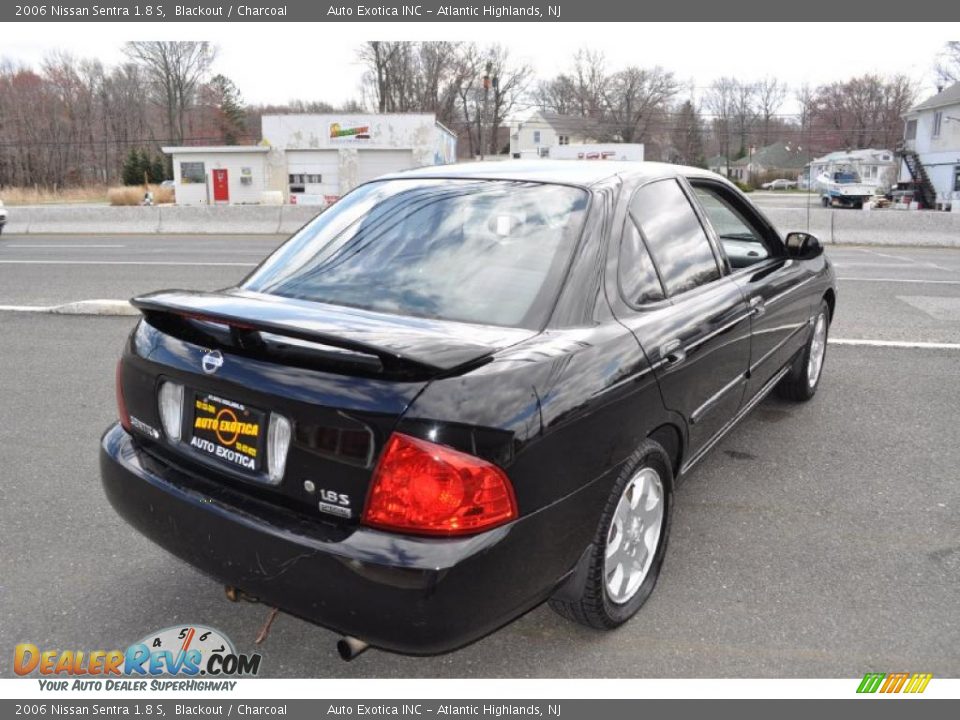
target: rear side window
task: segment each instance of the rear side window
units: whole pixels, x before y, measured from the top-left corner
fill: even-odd
[[[480,180],[405,179],[367,183],[337,202],[268,258],[243,285],[244,289],[288,297],[397,314],[493,325],[538,329],[544,323],[558,292],[573,248],[581,232],[588,203],[587,192],[579,188],[535,183]]]
[[[720,270],[706,234],[689,201],[676,180],[664,180],[649,184],[638,190],[630,204],[630,214],[637,223],[658,268],[668,296],[673,296],[720,278]]]
[[[621,244],[619,271],[620,286],[625,299],[632,304],[639,305],[664,299],[664,292],[646,246],[633,218],[628,217],[625,223]]]

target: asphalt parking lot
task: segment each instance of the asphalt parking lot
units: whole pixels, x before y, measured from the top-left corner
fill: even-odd
[[[567,623],[543,606],[487,639],[451,655],[418,660],[372,651],[348,665],[337,659],[334,634],[285,615],[278,618],[262,651],[264,675],[302,677],[860,677],[865,672],[913,671],[960,677],[960,250],[904,248],[830,247],[841,280],[838,310],[819,394],[805,406],[767,399],[722,442],[679,489],[670,552],[657,590],[633,622],[613,633],[595,633]],[[226,601],[221,587],[152,545],[116,517],[100,490],[97,466],[98,435],[115,417],[113,373],[117,353],[135,318],[73,317],[0,310],[0,627],[0,676],[11,675],[12,646],[22,641],[60,650],[124,647],[153,630],[181,623],[205,623],[226,632],[242,652],[250,652],[267,607]],[[218,288],[239,280],[281,238],[22,237],[4,235],[0,243],[0,305],[22,307],[96,298],[122,298],[162,287]]]

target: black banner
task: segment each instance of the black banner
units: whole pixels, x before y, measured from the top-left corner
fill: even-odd
[[[901,718],[905,711],[903,702],[910,702],[910,720],[923,720],[957,716],[960,701],[946,700],[851,699],[847,700],[665,700],[489,700],[343,700],[339,699],[279,700],[162,700],[65,699],[61,700],[0,701],[0,718],[98,715],[149,718],[181,718],[185,717],[224,718],[267,717],[291,720],[314,720],[331,717],[370,718],[396,717],[425,718],[561,718],[565,720],[623,720],[651,716],[671,717],[678,713],[695,717],[751,719],[805,720],[820,716],[842,716],[848,719],[893,720]]]
[[[852,0],[840,4],[826,0],[807,0],[801,3],[770,3],[763,0],[734,0],[722,3],[693,1],[684,3],[626,2],[621,0],[551,0],[544,2],[449,3],[432,0],[372,0],[368,2],[326,2],[315,0],[251,0],[247,2],[219,2],[215,0],[152,0],[105,0],[98,2],[88,0],[28,1],[21,3],[3,3],[0,7],[0,21],[37,22],[223,22],[539,22],[672,21],[724,22],[757,20],[801,22],[813,19],[838,21],[888,20],[902,22],[906,14],[910,21],[948,21],[960,19],[960,3],[929,3],[904,10],[902,3],[895,4],[889,0]],[[750,27],[741,25],[727,25],[725,32],[749,35]]]

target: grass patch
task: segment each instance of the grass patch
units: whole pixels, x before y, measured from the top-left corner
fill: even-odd
[[[141,186],[110,187],[106,194],[110,204],[114,206],[134,206],[143,204],[145,189]],[[153,193],[153,205],[174,203],[174,188],[155,185],[149,185],[150,189]]]
[[[107,202],[107,186],[91,186],[71,188],[43,187],[44,186],[18,187],[7,186],[0,188],[0,198],[6,206],[40,205],[47,204],[91,204]]]

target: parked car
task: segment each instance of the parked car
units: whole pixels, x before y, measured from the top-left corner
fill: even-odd
[[[792,189],[797,187],[797,182],[782,178],[761,184],[761,188],[767,190],[783,190]]]
[[[2,200],[0,200],[0,233],[1,235],[8,218],[8,211],[4,206]]]
[[[917,183],[913,181],[905,181],[894,184],[884,195],[886,199],[896,203],[909,204],[919,192]]]
[[[392,175],[360,186],[295,234],[237,287],[218,292],[164,291],[132,299],[143,315],[124,347],[116,372],[119,422],[105,432],[101,445],[102,485],[115,510],[145,536],[225,584],[232,599],[243,593],[340,633],[339,652],[348,660],[369,646],[410,654],[445,653],[478,639],[547,600],[562,616],[597,629],[613,629],[633,616],[654,590],[667,547],[676,487],[745,414],[775,388],[792,400],[809,400],[818,389],[836,297],[835,275],[816,237],[805,233],[782,235],[732,183],[707,171],[664,164],[543,160],[431,167]]]

